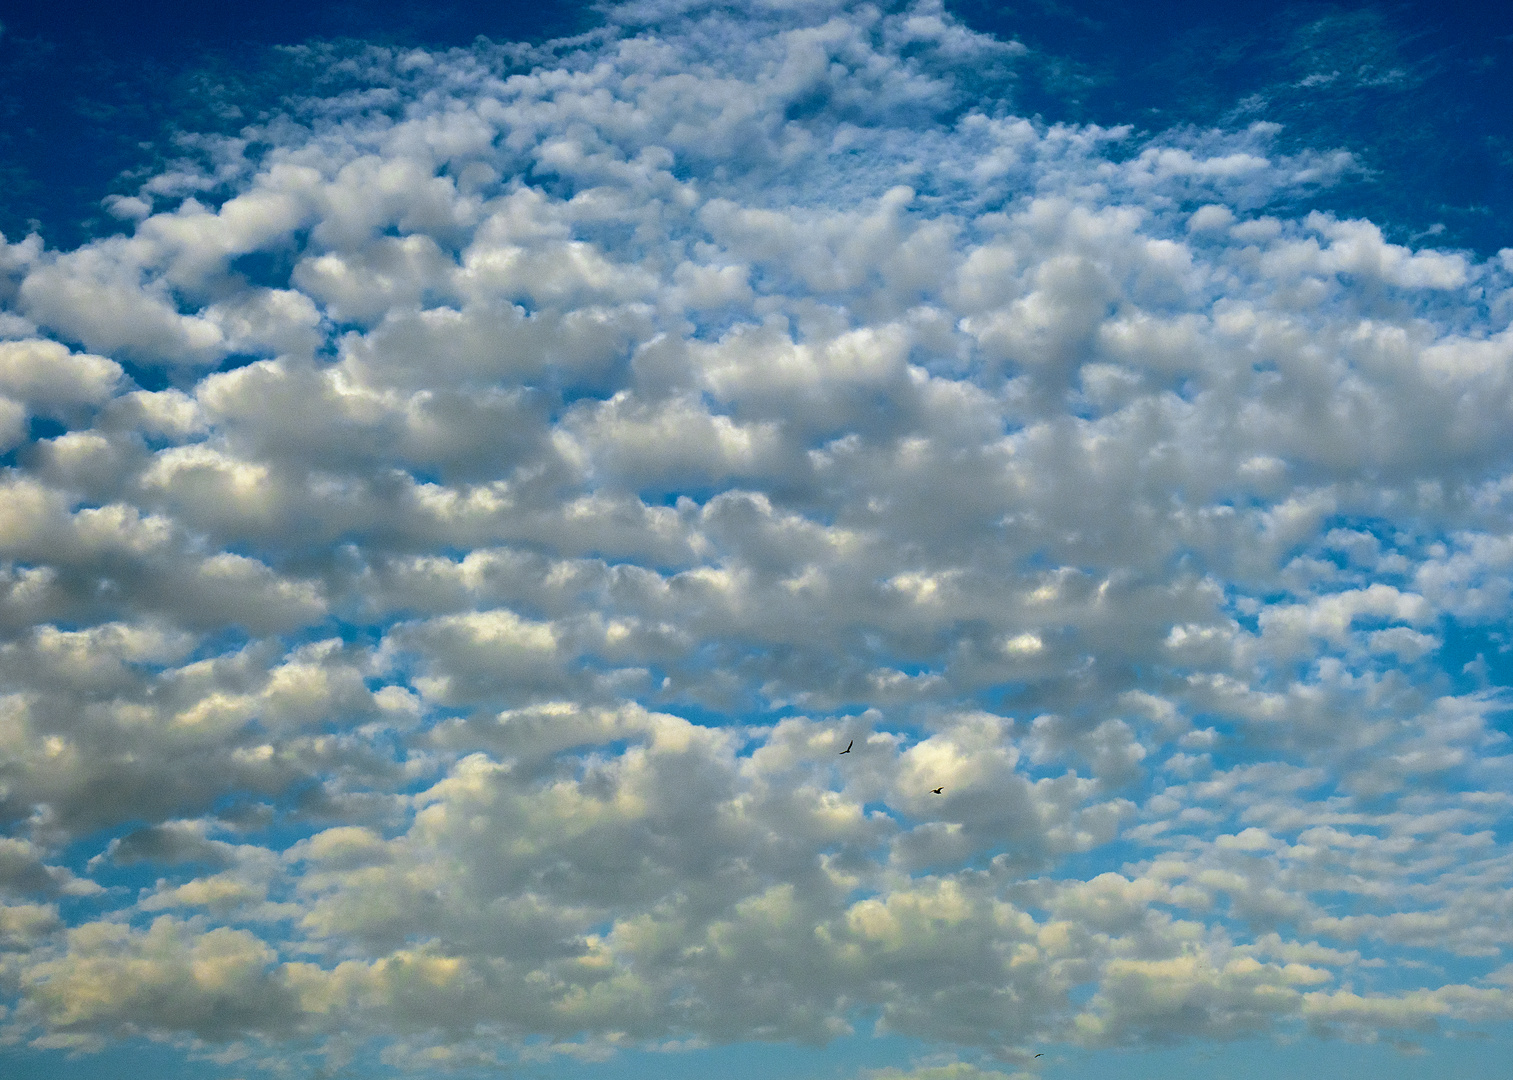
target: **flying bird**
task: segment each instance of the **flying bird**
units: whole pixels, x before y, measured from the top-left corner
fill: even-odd
[[[932,793],[939,795],[943,793],[943,786],[931,789]]]
[[[1039,1058],[1037,1057],[1043,1056],[1043,1053],[1038,1053],[1032,1056],[1035,1058]]]
[[[849,742],[846,749],[840,752],[841,755],[847,754],[851,752],[852,747],[854,744],[854,740]]]

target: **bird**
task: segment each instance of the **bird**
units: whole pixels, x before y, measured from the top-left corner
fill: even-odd
[[[849,742],[846,749],[840,752],[840,755],[842,755],[850,753],[854,744],[854,740]]]
[[[939,795],[943,793],[943,786],[931,789],[932,793]]]
[[[1035,1058],[1039,1058],[1037,1057],[1043,1056],[1043,1053],[1038,1053],[1032,1056]]]

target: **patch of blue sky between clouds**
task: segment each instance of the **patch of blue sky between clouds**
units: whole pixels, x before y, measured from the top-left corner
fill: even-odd
[[[1330,198],[1361,177],[1363,152],[1249,115],[1209,126],[1061,122],[1016,111],[1048,59],[1024,41],[976,32],[937,6],[636,3],[605,9],[599,29],[571,42],[441,48],[313,41],[282,54],[306,91],[280,86],[254,124],[192,138],[114,197],[120,229],[70,247],[13,235],[0,256],[0,767],[0,976],[8,1060],[38,1076],[158,1054],[226,1077],[322,1067],[427,1076],[521,1067],[544,1075],[720,1069],[758,1043],[772,1075],[978,1080],[1147,1068],[1193,1075],[1258,1055],[1257,1075],[1284,1075],[1304,1050],[1377,1070],[1385,1047],[1473,1070],[1501,1056],[1511,1018],[1505,625],[1513,599],[1509,418],[1513,253],[1404,243],[1402,223],[1348,216]]]

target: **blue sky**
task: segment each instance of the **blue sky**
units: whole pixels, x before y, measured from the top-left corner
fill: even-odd
[[[1513,258],[1508,15],[1425,5],[883,5],[649,1],[616,5],[346,4],[252,13],[164,3],[127,11],[66,4],[0,16],[0,1061],[15,1076],[740,1076],[850,1080],[1497,1075],[1513,1049],[1509,612],[1513,607]]]

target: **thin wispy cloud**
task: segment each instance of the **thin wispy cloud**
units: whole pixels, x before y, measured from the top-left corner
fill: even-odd
[[[1013,94],[1026,46],[973,32],[935,6],[642,4],[612,8],[600,30],[564,42],[441,50],[303,45],[312,91],[233,136],[205,136],[109,206],[123,230],[67,250],[11,236],[0,254],[0,806],[0,979],[11,1043],[97,1052],[143,1036],[245,1070],[343,1065],[356,1052],[423,1074],[755,1041],[812,1044],[877,1031],[950,1054],[865,1075],[993,1079],[1047,1066],[1042,1051],[1316,1037],[1409,1042],[1512,1020],[1506,626],[1512,604],[1513,251],[1491,257],[1390,243],[1377,223],[1307,209],[1308,198],[1363,168],[1348,150],[1282,148],[1276,124],[1152,135],[1021,117]]]

